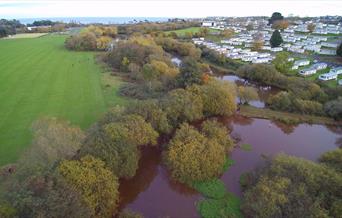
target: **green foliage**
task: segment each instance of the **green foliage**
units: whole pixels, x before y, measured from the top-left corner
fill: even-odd
[[[228,129],[222,124],[218,122],[215,120],[207,120],[202,124],[201,129],[202,134],[206,136],[208,139],[212,140],[216,140],[219,144],[224,146],[226,153],[230,152],[232,149],[234,145],[234,143],[232,139],[230,137],[228,133]]]
[[[160,107],[157,101],[153,100],[146,100],[142,101],[138,101],[134,103],[127,108],[128,113],[138,114],[144,118],[146,122],[150,123],[154,129],[160,133],[170,133],[171,129],[171,127],[168,121],[166,112],[163,111]]]
[[[225,164],[224,162],[223,168],[223,172],[227,171],[234,163],[234,160],[231,159],[226,157]]]
[[[256,88],[247,86],[239,86],[238,89],[238,94],[240,101],[240,103],[244,104],[248,104],[251,101],[260,99]]]
[[[337,120],[338,120],[342,119],[342,97],[340,97],[335,100],[333,100],[328,102],[324,105],[324,109],[325,113]]]
[[[252,149],[252,148],[251,144],[243,144],[240,146],[242,150],[247,151],[251,151]]]
[[[218,141],[208,139],[192,127],[185,123],[180,126],[180,128],[176,131],[175,135],[170,142],[167,149],[164,154],[166,164],[171,173],[172,177],[183,183],[191,184],[195,181],[203,181],[208,180],[222,173],[225,157],[224,147],[216,142]]]
[[[290,72],[292,64],[292,62],[289,62],[288,59],[290,55],[288,52],[284,52],[284,51],[282,52],[278,52],[276,55],[276,57],[272,62],[276,69],[278,71],[284,74],[288,74]]]
[[[279,31],[277,30],[275,30],[272,35],[270,41],[270,43],[272,47],[278,47],[282,44],[280,43],[283,43],[283,40]]]
[[[225,184],[219,179],[218,178],[214,178],[214,179],[207,181],[199,181],[193,182],[192,187],[202,194],[204,196],[210,198],[216,199],[220,199],[224,197],[226,192]]]
[[[341,57],[342,57],[342,43],[339,43],[341,44],[337,47],[336,54]]]
[[[277,12],[274,12],[269,20],[269,24],[271,25],[276,21],[283,20],[284,18],[281,13]]]
[[[138,145],[156,145],[158,136],[158,133],[152,128],[151,124],[147,123],[141,115],[136,115],[126,115],[121,117],[119,121],[108,124],[104,127],[105,132],[111,140],[115,143],[124,143]]]
[[[225,193],[227,194],[223,197],[225,198],[217,199],[206,199],[201,201],[197,203],[197,209],[202,217],[205,218],[220,218],[224,217],[229,218],[235,218],[242,217],[240,210],[240,202],[239,198],[236,197],[229,193]]]
[[[203,105],[201,97],[200,97],[194,93],[187,90],[181,89],[175,89],[168,93],[162,100],[162,108],[166,113],[168,118],[174,126],[176,126],[181,123],[185,121],[191,122],[203,118]]]
[[[339,172],[342,173],[342,150],[341,148],[339,149],[335,149],[337,150],[327,152],[323,154],[320,158],[320,162],[325,164],[329,167],[334,169]]]
[[[84,139],[84,135],[80,129],[75,127],[71,127],[65,122],[47,118],[35,122],[33,126],[34,136],[33,143],[29,150],[25,153],[17,163],[15,172],[5,178],[4,183],[5,190],[4,197],[16,211],[18,217],[88,217],[90,212],[88,207],[84,205],[78,193],[68,187],[68,186],[55,170],[59,163],[66,158],[70,158],[74,157]]]
[[[236,112],[236,101],[235,103],[236,95],[236,86],[232,83],[221,81],[213,80],[208,83],[204,85],[200,86],[193,86],[188,89],[192,92],[200,95],[203,101],[203,111],[205,115],[210,116],[220,115],[223,116],[229,116]]]
[[[16,213],[16,212],[15,208],[11,207],[11,205],[10,205],[6,202],[0,201],[0,217],[5,218],[10,218],[15,217]]]
[[[118,187],[119,185],[117,177],[113,175],[110,171],[105,168],[105,163],[91,156],[85,156],[79,161],[63,161],[59,167],[59,172],[64,178],[67,182],[72,188],[72,189],[81,194],[83,200],[88,206],[92,212],[92,216],[97,217],[112,217],[112,216],[116,210],[119,195],[118,192]]]
[[[244,187],[246,188],[242,207],[243,212],[245,216],[262,217],[335,217],[339,207],[337,202],[342,196],[342,175],[333,169],[328,167],[329,165],[315,163],[310,161],[281,154],[275,158],[262,169],[250,175],[245,181]],[[322,160],[329,162],[326,158],[334,155],[330,153],[326,156],[322,157]]]
[[[200,68],[200,66],[197,61],[194,58],[188,57],[184,59],[181,66],[180,73],[177,78],[177,83],[179,87],[187,87],[192,85],[193,84],[201,84],[203,83],[202,80],[203,73]]]

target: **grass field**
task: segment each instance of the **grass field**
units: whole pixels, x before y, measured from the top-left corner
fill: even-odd
[[[48,34],[46,33],[23,33],[21,34],[17,34],[9,37],[3,38],[6,39],[14,39],[29,38],[35,38],[40,37]]]
[[[0,117],[0,166],[7,163],[15,161],[23,150],[30,144],[31,137],[30,128],[32,122],[40,117],[47,116],[53,116],[71,121],[71,123],[86,128],[105,112],[106,108],[116,102],[124,105],[125,100],[115,95],[120,81],[114,77],[109,77],[107,73],[102,73],[102,68],[95,63],[94,53],[88,52],[76,52],[68,51],[63,47],[65,36],[49,36],[39,37],[41,38],[26,39],[0,40]]]
[[[190,28],[180,29],[171,31],[167,31],[164,33],[168,33],[166,34],[173,32],[174,32],[179,36],[184,36],[186,32],[196,33],[200,31],[201,27],[188,27]],[[209,27],[209,32],[218,32],[218,30],[210,29]]]

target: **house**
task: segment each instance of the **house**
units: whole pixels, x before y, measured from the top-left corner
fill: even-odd
[[[334,48],[336,49],[339,45],[338,43],[324,42],[322,42],[321,45],[325,47]]]
[[[298,60],[294,62],[294,65],[297,66],[305,66],[310,64],[310,60],[302,59],[303,60]]]
[[[338,81],[338,84],[342,86],[342,79]]]
[[[328,72],[330,73],[321,74],[319,77],[320,80],[326,81],[330,80],[337,79],[337,75],[338,76],[336,73],[332,73]]]
[[[213,27],[217,26],[217,23],[214,21],[203,21],[202,24],[203,27]]]
[[[289,57],[287,61],[290,62],[294,61],[294,59],[295,58],[291,57],[290,58]]]
[[[316,69],[312,67],[308,68],[307,68],[300,71],[299,74],[304,75],[302,76],[306,76],[314,74],[317,72],[317,69]]]
[[[293,65],[291,69],[294,70],[296,70],[300,67],[296,65],[294,65],[294,67]]]

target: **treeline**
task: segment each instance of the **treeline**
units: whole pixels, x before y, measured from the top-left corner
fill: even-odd
[[[58,24],[61,22],[56,22],[49,20],[37,20],[39,21],[35,21],[31,24],[28,24],[26,25],[30,27],[35,26],[52,26],[56,24]]]
[[[117,34],[117,27],[115,26],[96,26],[92,25],[90,26],[85,28],[78,34],[72,35],[66,39],[65,43],[65,47],[70,50],[83,51],[105,50],[109,48],[110,44],[113,40]]]
[[[342,203],[342,148],[325,153],[320,158],[319,163],[315,163],[311,161],[283,154],[279,155],[269,162],[262,168],[241,177],[241,183],[244,190],[243,195],[242,211],[246,217],[258,217],[262,218],[275,217],[341,217]]]
[[[259,83],[277,87],[286,91],[281,92],[269,99],[268,104],[271,109],[307,114],[320,115],[327,115],[336,119],[341,119],[342,108],[338,107],[341,103],[341,98],[337,98],[338,96],[342,96],[342,89],[340,88],[325,90],[315,83],[300,77],[289,77],[282,74],[275,69],[272,65],[260,64],[254,64],[250,65],[245,65],[239,68],[236,73],[240,76]]]
[[[200,55],[200,51],[195,48],[192,44],[186,43],[181,43],[173,44],[175,47],[168,47],[164,50],[159,44],[165,39],[155,39],[149,36],[134,36],[126,41],[122,41],[118,43],[105,59],[112,67],[122,72],[123,75],[133,81],[135,83],[128,83],[121,88],[120,92],[124,95],[140,99],[144,99],[152,97],[156,98],[162,96],[168,91],[175,88],[183,88],[194,83],[201,84],[205,82],[208,78],[206,74],[209,70],[208,66],[197,61],[197,60]],[[171,61],[171,56],[165,51],[169,49],[174,49],[181,50],[184,57],[183,62],[179,70]]]
[[[20,23],[20,21],[14,19],[12,20],[0,19],[0,38],[5,37],[7,37],[9,35],[15,35],[17,33],[17,29],[25,27],[24,25]]]
[[[150,34],[156,32],[161,32],[174,30],[187,28],[189,27],[200,26],[200,22],[180,21],[178,22],[174,22],[154,23],[143,23],[132,25],[129,24],[125,25],[120,25],[118,26],[118,30],[119,34],[131,35],[131,34],[135,33]]]

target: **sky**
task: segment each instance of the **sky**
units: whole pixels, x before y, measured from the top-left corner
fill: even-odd
[[[86,1],[82,0],[56,1],[46,0],[48,1],[30,1],[0,0],[0,18],[5,18],[9,19],[18,18],[69,17],[196,17],[219,16],[269,16],[276,11],[280,12],[285,16],[291,15],[308,16],[335,15],[342,15],[342,0],[290,0],[286,1],[280,0],[265,0],[261,1],[255,0],[242,0],[238,1],[230,0],[171,0],[112,0]]]

